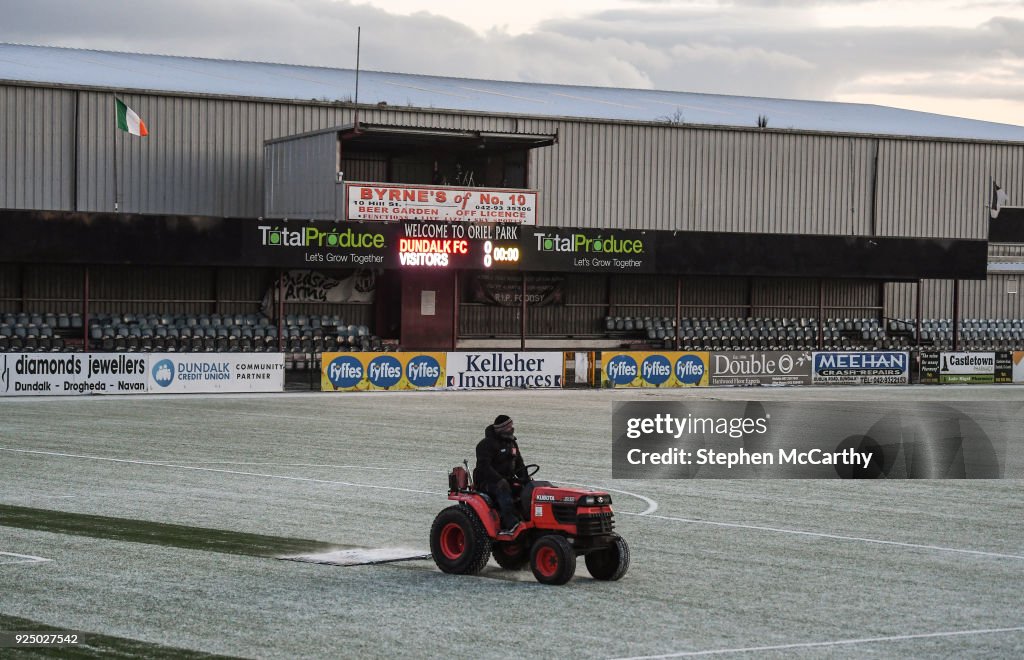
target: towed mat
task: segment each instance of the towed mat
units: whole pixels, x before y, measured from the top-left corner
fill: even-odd
[[[421,550],[405,548],[358,548],[354,549],[347,549],[311,554],[281,556],[277,559],[329,565],[345,566],[368,565],[406,561],[430,559],[432,555]]]

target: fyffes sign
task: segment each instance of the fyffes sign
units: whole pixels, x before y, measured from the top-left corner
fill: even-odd
[[[599,236],[592,238],[580,233],[574,233],[567,236],[538,232],[535,236],[537,243],[537,250],[544,252],[577,252],[615,254],[642,254],[644,250],[643,239],[622,239],[611,236],[607,237]]]
[[[684,352],[642,352],[622,353],[606,352],[601,354],[604,366],[603,385],[610,387],[677,387],[706,385],[709,353],[703,352],[688,353]]]
[[[321,381],[323,391],[356,390],[404,390],[431,387],[443,387],[445,382],[444,353],[415,353],[399,352],[380,354],[324,353]]]

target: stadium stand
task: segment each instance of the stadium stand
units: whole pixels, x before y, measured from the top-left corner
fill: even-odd
[[[680,350],[911,350],[915,349],[952,350],[954,337],[952,318],[921,319],[919,336],[916,318],[882,319],[863,317],[828,317],[820,328],[816,317],[682,317],[679,322],[668,316],[605,316],[602,325],[605,338],[619,340],[636,349],[672,350],[677,342]],[[121,352],[277,352],[283,344],[284,353],[309,355],[307,362],[324,352],[375,352],[395,349],[363,325],[348,323],[338,316],[287,314],[280,331],[274,320],[262,315],[100,313],[88,317],[89,350]],[[0,352],[52,352],[84,350],[83,325],[80,314],[0,312]],[[959,351],[1024,350],[1024,321],[1018,319],[972,318],[959,321]]]
[[[279,351],[279,331],[275,321],[263,315],[220,315],[101,313],[88,317],[89,350],[124,352],[266,352]],[[365,325],[350,324],[336,316],[315,316],[301,314],[287,316],[283,330],[285,352],[315,354],[338,351],[359,352],[383,351],[390,348]],[[82,320],[80,315],[0,313],[0,352],[40,351],[79,351],[84,349]]]
[[[627,340],[635,345],[638,340],[646,340],[652,348],[668,350],[675,346],[677,336],[680,350],[819,350],[818,340],[819,330],[817,319],[805,317],[693,317],[681,318],[677,329],[673,317],[648,317],[606,316],[603,325],[606,337]],[[830,318],[820,328],[822,350],[907,350],[917,348],[950,351],[953,347],[953,321],[949,319],[922,319],[919,342],[916,319],[889,319],[882,321],[876,318],[858,317]],[[960,351],[1020,350],[1024,345],[1024,322],[1018,319],[965,319],[960,321]]]

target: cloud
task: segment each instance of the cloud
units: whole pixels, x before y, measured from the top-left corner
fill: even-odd
[[[1000,2],[970,4],[972,12],[984,8],[986,19],[971,25],[936,27],[821,27],[821,3],[778,0],[749,0],[690,2],[625,0],[621,9],[596,12],[570,20],[542,20],[532,32],[514,35],[497,28],[482,34],[439,14],[444,7],[405,16],[345,0],[181,0],[171,3],[148,0],[104,0],[85,3],[75,0],[0,1],[0,41],[347,68],[355,67],[355,26],[362,26],[362,65],[365,69],[448,76],[826,100],[845,95],[885,94],[940,98],[952,96],[1024,101],[1020,80],[1024,58],[1024,21],[994,14],[1013,7]],[[828,6],[866,6],[868,0],[833,0]]]

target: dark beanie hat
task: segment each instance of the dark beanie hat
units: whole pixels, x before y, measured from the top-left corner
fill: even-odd
[[[502,414],[496,417],[493,425],[495,432],[501,433],[513,428],[513,419],[507,415]]]

